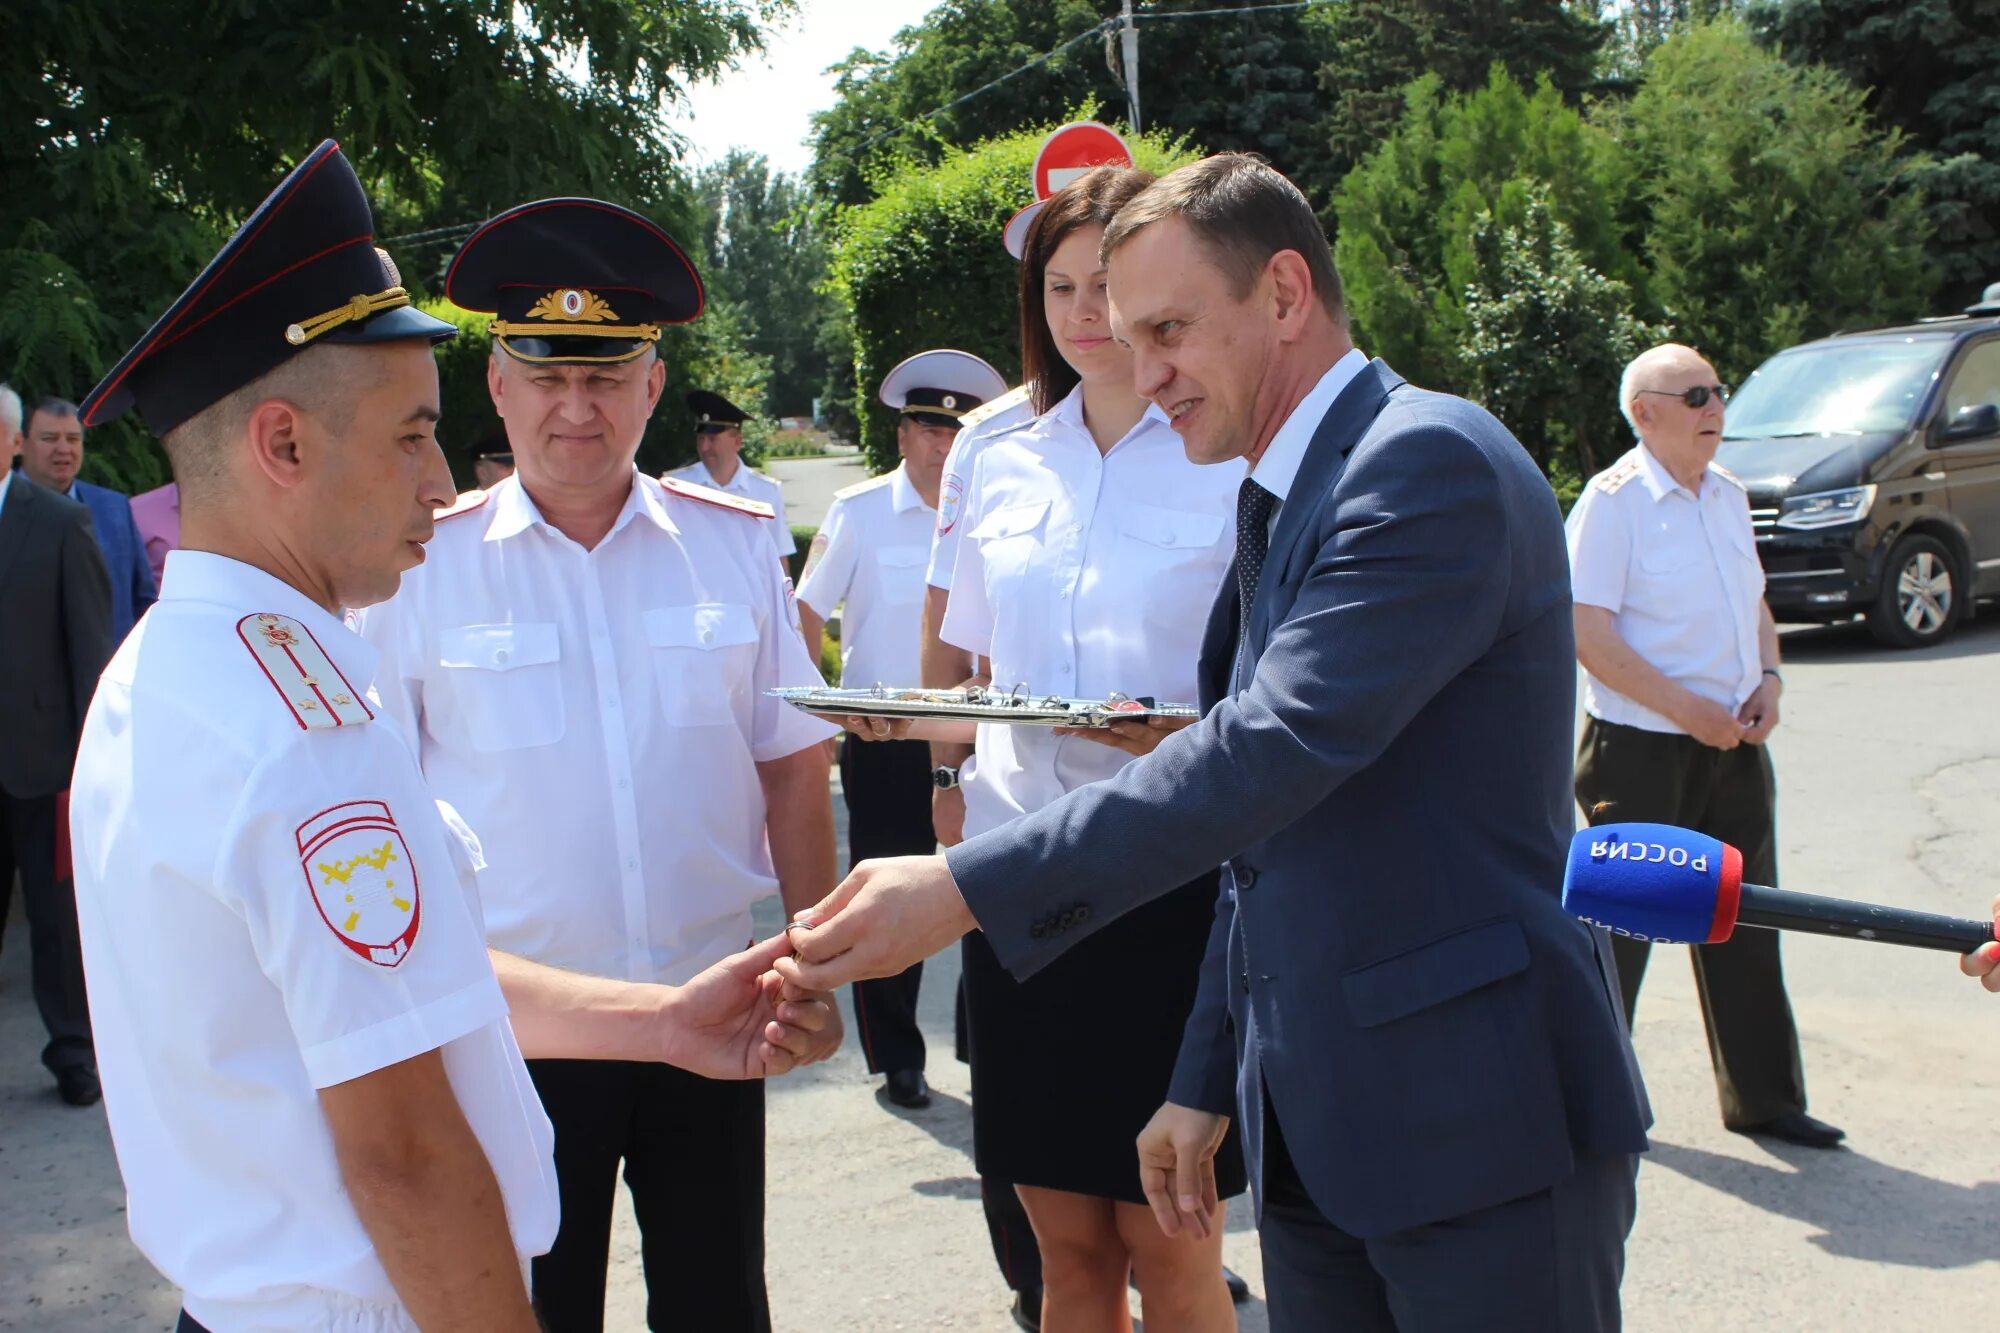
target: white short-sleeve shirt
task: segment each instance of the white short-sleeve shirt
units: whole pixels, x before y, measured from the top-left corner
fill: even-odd
[[[1734,477],[1713,463],[1702,476],[1699,495],[1680,485],[1647,449],[1638,445],[1585,486],[1566,522],[1574,601],[1612,611],[1618,634],[1638,655],[1682,687],[1734,710],[1746,702],[1761,681],[1760,610],[1765,585],[1746,494]],[[1681,733],[1681,727],[1586,674],[1586,711],[1601,720],[1660,732]]]
[[[1152,406],[1126,436],[1102,454],[1083,422],[1081,387],[1046,415],[985,445],[974,466],[959,521],[964,527],[941,633],[943,640],[991,659],[993,685],[1005,690],[1024,683],[1033,693],[1098,698],[1117,692],[1189,704],[1196,700],[1200,645],[1211,605],[1234,555],[1234,511],[1245,464],[1194,465],[1164,415]],[[974,756],[963,771],[968,838],[1117,772],[1130,756],[1090,741],[1026,727],[981,726]]]
[[[402,731],[366,695],[377,653],[298,591],[246,563],[183,549],[168,555],[161,599],[111,659],[88,712],[71,795],[75,883],[96,1050],[135,1243],[165,1275],[184,1289],[187,1311],[210,1328],[414,1330],[345,1192],[316,1091],[437,1049],[498,1181],[514,1243],[524,1261],[552,1244],[558,1215],[550,1127],[524,1067],[484,945],[474,884],[479,844],[435,802]]]
[[[729,493],[771,506],[775,517],[765,531],[780,560],[796,552],[796,543],[787,520],[780,482],[739,463],[729,482],[725,485],[714,480],[705,463],[698,461],[670,472],[666,476]]]
[[[425,777],[480,833],[489,867],[481,879],[488,940],[494,947],[560,968],[631,980],[677,984],[751,941],[750,906],[779,887],[766,841],[764,801],[756,767],[823,741],[837,729],[764,695],[772,687],[818,685],[822,680],[796,629],[796,608],[769,549],[765,525],[713,491],[677,490],[635,472],[632,490],[609,535],[588,551],[545,521],[517,475],[494,486],[483,504],[439,521],[424,564],[406,575],[397,597],[364,612],[362,633],[382,651],[379,693],[416,742]]]
[[[904,465],[888,473],[839,492],[811,546],[797,596],[824,619],[844,603],[841,632],[842,682],[851,688],[880,684],[904,687],[919,685],[919,646],[925,568],[937,514],[910,482]]]
[[[966,493],[978,457],[992,440],[1032,422],[1036,416],[1028,385],[1019,386],[973,410],[955,438],[942,473],[939,504],[926,573],[928,586],[949,590],[964,528],[959,522]]]

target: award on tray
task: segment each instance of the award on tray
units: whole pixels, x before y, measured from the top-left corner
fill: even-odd
[[[770,690],[766,693],[806,712],[829,718],[862,716],[1054,727],[1101,728],[1116,720],[1142,721],[1156,716],[1192,720],[1200,715],[1193,706],[1117,694],[1099,700],[1035,694],[1022,684],[1009,691],[977,686],[954,689],[897,688],[878,684],[871,688],[790,687]]]

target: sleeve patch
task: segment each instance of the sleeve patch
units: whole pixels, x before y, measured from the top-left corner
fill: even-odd
[[[373,713],[310,632],[299,620],[273,613],[256,613],[242,618],[236,626],[239,637],[293,714],[301,729],[312,730],[363,724],[373,720]]]
[[[945,478],[941,488],[938,511],[937,534],[942,535],[950,533],[959,518],[963,495],[963,485],[958,475],[950,475]]]
[[[829,537],[825,528],[821,528],[814,537],[809,547],[807,558],[802,569],[802,578],[809,578],[822,560],[829,545]]]
[[[333,807],[299,825],[296,832],[300,863],[319,915],[335,938],[359,960],[392,969],[406,958],[417,937],[422,915],[417,871],[389,807],[381,801],[356,801]]]

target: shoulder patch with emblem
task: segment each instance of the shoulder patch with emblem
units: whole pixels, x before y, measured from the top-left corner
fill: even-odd
[[[301,729],[326,729],[369,723],[374,716],[361,693],[350,684],[308,629],[296,619],[274,613],[254,613],[238,620],[237,634],[293,714]]]
[[[1018,404],[1025,402],[1029,396],[1029,386],[1025,383],[985,402],[965,413],[960,418],[961,429],[974,427]]]
[[[417,872],[405,842],[386,802],[366,800],[341,804],[311,817],[296,828],[297,848],[309,891],[323,921],[341,944],[362,961],[391,969],[407,957],[420,928],[421,904]]]
[[[690,500],[738,512],[755,518],[772,519],[776,515],[773,506],[713,488],[686,481],[677,477],[669,476],[662,479],[661,484],[666,491]]]
[[[893,470],[835,491],[835,499],[848,499],[888,485],[894,476]]]
[[[1640,473],[1640,464],[1636,458],[1626,458],[1593,478],[1590,484],[1593,488],[1612,495]]]
[[[808,549],[808,554],[801,571],[801,579],[810,578],[813,573],[822,560],[829,545],[829,536],[823,527],[815,535]],[[788,578],[788,596],[793,592]]]

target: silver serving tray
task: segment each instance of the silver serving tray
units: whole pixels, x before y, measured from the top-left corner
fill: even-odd
[[[814,715],[833,718],[852,716],[952,720],[1027,726],[1101,728],[1116,720],[1140,720],[1156,717],[1196,720],[1200,713],[1192,706],[1114,694],[1104,699],[1083,699],[1034,694],[1021,685],[1009,691],[975,687],[948,690],[878,686],[859,689],[789,687],[766,690],[766,694]]]

